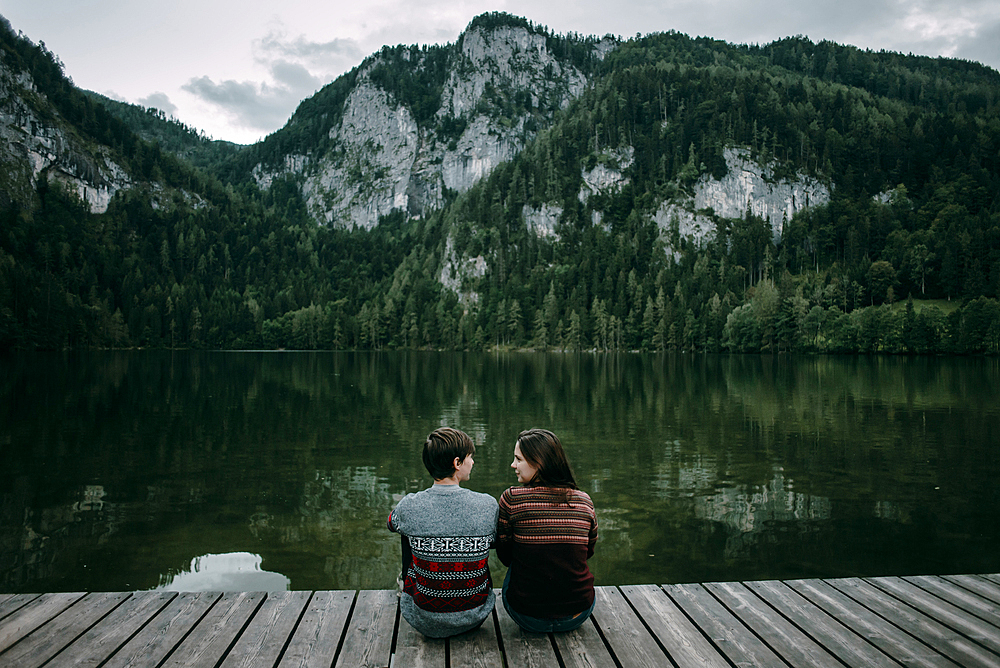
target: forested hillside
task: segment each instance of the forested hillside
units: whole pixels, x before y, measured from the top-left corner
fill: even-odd
[[[253,148],[204,153],[191,165],[190,145],[176,145],[134,110],[108,109],[70,84],[54,55],[8,30],[0,30],[3,69],[32,78],[21,99],[80,146],[105,151],[129,172],[129,181],[98,214],[58,179],[37,174],[27,200],[9,186],[0,201],[0,348],[124,347],[485,349],[490,348],[787,352],[1000,353],[1000,73],[975,63],[866,51],[797,37],[754,48],[669,32],[632,39],[594,59],[594,38],[558,37],[526,24],[588,79],[580,95],[542,113],[521,90],[495,90],[489,112],[496,118],[537,119],[521,151],[462,193],[454,192],[416,218],[399,208],[368,229],[324,225],[308,211],[299,173],[276,177],[262,191],[250,174],[257,164],[319,146],[356,86],[357,69],[304,102],[288,127]],[[733,155],[743,156],[770,183],[820,183],[829,196],[779,220],[762,218],[749,201],[736,216],[694,197],[733,174]],[[367,79],[424,121],[434,118],[436,137],[462,132],[459,118],[435,116],[443,83],[440,46],[423,49],[420,71],[407,71],[407,59],[389,48]],[[480,29],[528,23],[505,14],[477,18]],[[4,165],[19,164],[12,148]]]
[[[82,91],[91,99],[108,110],[110,114],[121,120],[142,139],[159,145],[161,149],[184,159],[197,167],[210,172],[217,171],[221,164],[232,158],[244,147],[230,142],[210,139],[201,132],[167,115],[162,111],[151,107],[147,108],[141,106],[118,101],[89,91]]]

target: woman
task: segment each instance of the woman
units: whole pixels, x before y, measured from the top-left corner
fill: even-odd
[[[535,632],[560,632],[573,630],[583,624],[592,612],[595,602],[593,580],[586,561],[593,555],[597,536],[597,522],[592,501],[586,493],[579,490],[560,441],[552,432],[540,429],[522,431],[514,445],[514,459],[511,465],[521,486],[508,488],[500,497],[496,554],[508,569],[503,585],[503,603],[510,616],[525,630]]]

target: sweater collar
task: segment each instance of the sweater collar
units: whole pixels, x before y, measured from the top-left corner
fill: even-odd
[[[459,485],[444,485],[434,484],[427,490],[439,494],[452,494],[457,493],[464,489]]]

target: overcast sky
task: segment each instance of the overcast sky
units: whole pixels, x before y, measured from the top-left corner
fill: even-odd
[[[864,48],[975,60],[1000,70],[1000,0],[547,0],[480,1],[476,0],[325,0],[321,2],[239,0],[0,0],[0,13],[31,40],[43,43],[64,62],[66,72],[78,86],[126,101],[156,107],[215,138],[249,144],[282,127],[299,102],[385,45],[453,43],[476,14],[504,10],[560,33],[631,36],[671,30],[738,43],[765,43],[791,35],[804,35],[817,42],[825,39]]]

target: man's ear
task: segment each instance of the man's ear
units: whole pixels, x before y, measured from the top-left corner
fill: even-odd
[[[461,465],[465,458],[461,458],[455,457],[453,461],[453,468],[457,471]]]

